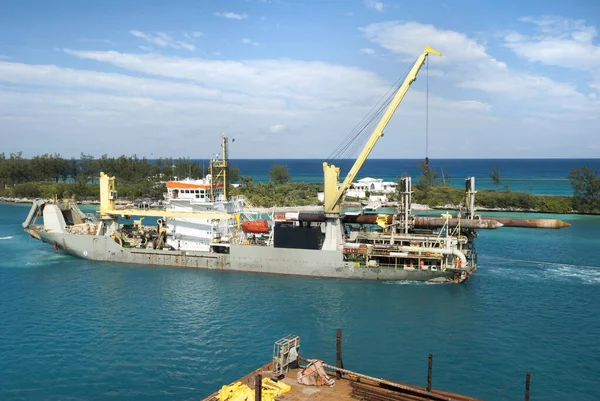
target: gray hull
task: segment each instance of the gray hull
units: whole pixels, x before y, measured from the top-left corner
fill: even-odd
[[[426,271],[388,267],[355,267],[354,263],[344,261],[342,251],[310,250],[237,245],[231,245],[229,254],[223,254],[206,252],[126,248],[122,247],[109,237],[104,236],[61,233],[57,234],[40,231],[35,233],[40,240],[75,256],[91,260],[135,264],[180,267],[286,275],[335,278],[380,280],[435,281],[447,281],[453,279],[455,272],[451,270]]]

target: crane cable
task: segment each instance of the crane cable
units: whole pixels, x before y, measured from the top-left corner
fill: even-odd
[[[400,78],[382,97],[371,109],[347,136],[346,138],[328,158],[328,162],[338,159],[342,159],[352,155],[360,145],[366,138],[361,138],[361,136],[366,136],[368,133],[368,128],[373,122],[383,111],[391,101],[394,93],[400,85],[402,78]]]
[[[426,111],[425,132],[426,136],[425,141],[426,139],[425,148],[425,155],[426,153],[425,162],[426,166],[430,165],[429,164],[428,151],[428,115],[429,115],[428,111],[428,107],[429,101],[428,102],[429,94],[429,82],[428,63],[429,57],[426,57]]]
[[[343,159],[355,155],[369,138],[370,134],[368,128],[376,123],[383,114],[393,99],[398,89],[404,81],[410,70],[411,66],[410,65],[402,75],[388,90],[355,127],[327,159],[328,162]]]

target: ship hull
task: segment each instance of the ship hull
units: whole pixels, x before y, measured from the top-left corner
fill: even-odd
[[[29,233],[36,238],[74,256],[91,260],[110,262],[175,267],[197,268],[227,271],[238,271],[254,273],[331,278],[373,280],[440,281],[440,282],[458,280],[454,270],[423,271],[416,269],[406,269],[390,267],[362,267],[343,260],[343,252],[336,251],[279,248],[259,246],[231,245],[228,254],[197,251],[163,250],[132,248],[123,247],[107,236],[60,233],[51,233],[40,230],[28,229]],[[460,282],[466,277],[461,274]]]

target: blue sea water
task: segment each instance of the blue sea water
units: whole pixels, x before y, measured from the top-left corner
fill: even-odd
[[[597,377],[600,367],[600,216],[544,215],[565,220],[573,225],[562,230],[502,229],[482,232],[477,241],[480,270],[462,285],[356,281],[275,276],[101,263],[72,258],[27,236],[21,227],[29,206],[0,204],[0,333],[0,400],[198,400],[270,360],[274,340],[291,333],[302,337],[301,355],[335,361],[335,328],[344,329],[344,363],[347,368],[374,376],[425,385],[428,353],[434,353],[433,387],[493,400],[523,399],[525,372],[532,371],[532,400],[600,400]],[[598,160],[526,161],[473,161],[463,164],[453,160],[439,165],[455,176],[480,175],[480,189],[491,165],[498,165],[505,180],[525,179],[537,193],[566,193],[570,190],[564,177],[569,169],[584,164],[598,169]],[[273,162],[285,162],[296,180],[320,180],[321,164],[317,161],[256,161],[236,161],[243,174],[266,178]],[[416,161],[369,160],[361,175],[391,179],[405,171],[416,176]]]
[[[301,354],[334,363],[336,327],[344,328],[344,366],[370,375],[425,385],[428,353],[433,353],[433,386],[491,400],[514,400],[523,398],[525,371],[532,371],[532,400],[600,400],[597,377],[600,367],[600,216],[558,216],[573,225],[561,230],[502,229],[483,232],[477,240],[480,270],[462,285],[356,281],[276,276],[102,263],[75,259],[27,236],[19,225],[28,212],[28,207],[0,204],[0,390],[0,400],[198,400],[271,359],[272,342],[289,333],[301,335]]]
[[[501,190],[506,183],[511,190],[548,195],[572,195],[572,189],[567,177],[570,170],[585,165],[591,168],[600,170],[600,159],[437,159],[430,159],[430,167],[439,171],[444,170],[446,181],[449,185],[464,188],[466,177],[475,176],[478,189],[497,189],[492,183],[489,176],[493,166],[497,167],[501,176]],[[323,182],[322,160],[310,159],[265,160],[247,159],[230,160],[232,165],[238,166],[242,175],[252,176],[256,182],[265,182],[269,180],[269,171],[274,163],[288,166],[292,181]],[[404,174],[412,176],[415,182],[420,173],[418,166],[422,160],[410,159],[368,159],[360,171],[357,179],[370,177],[393,181]],[[345,177],[352,166],[353,160],[344,159],[333,163],[341,167],[341,178]]]

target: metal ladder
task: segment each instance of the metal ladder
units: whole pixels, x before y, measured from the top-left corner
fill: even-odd
[[[255,207],[243,196],[240,195],[236,198],[242,201],[242,213],[241,213],[245,218],[246,219],[250,221],[254,221],[256,219],[254,215],[252,214],[258,214]]]

